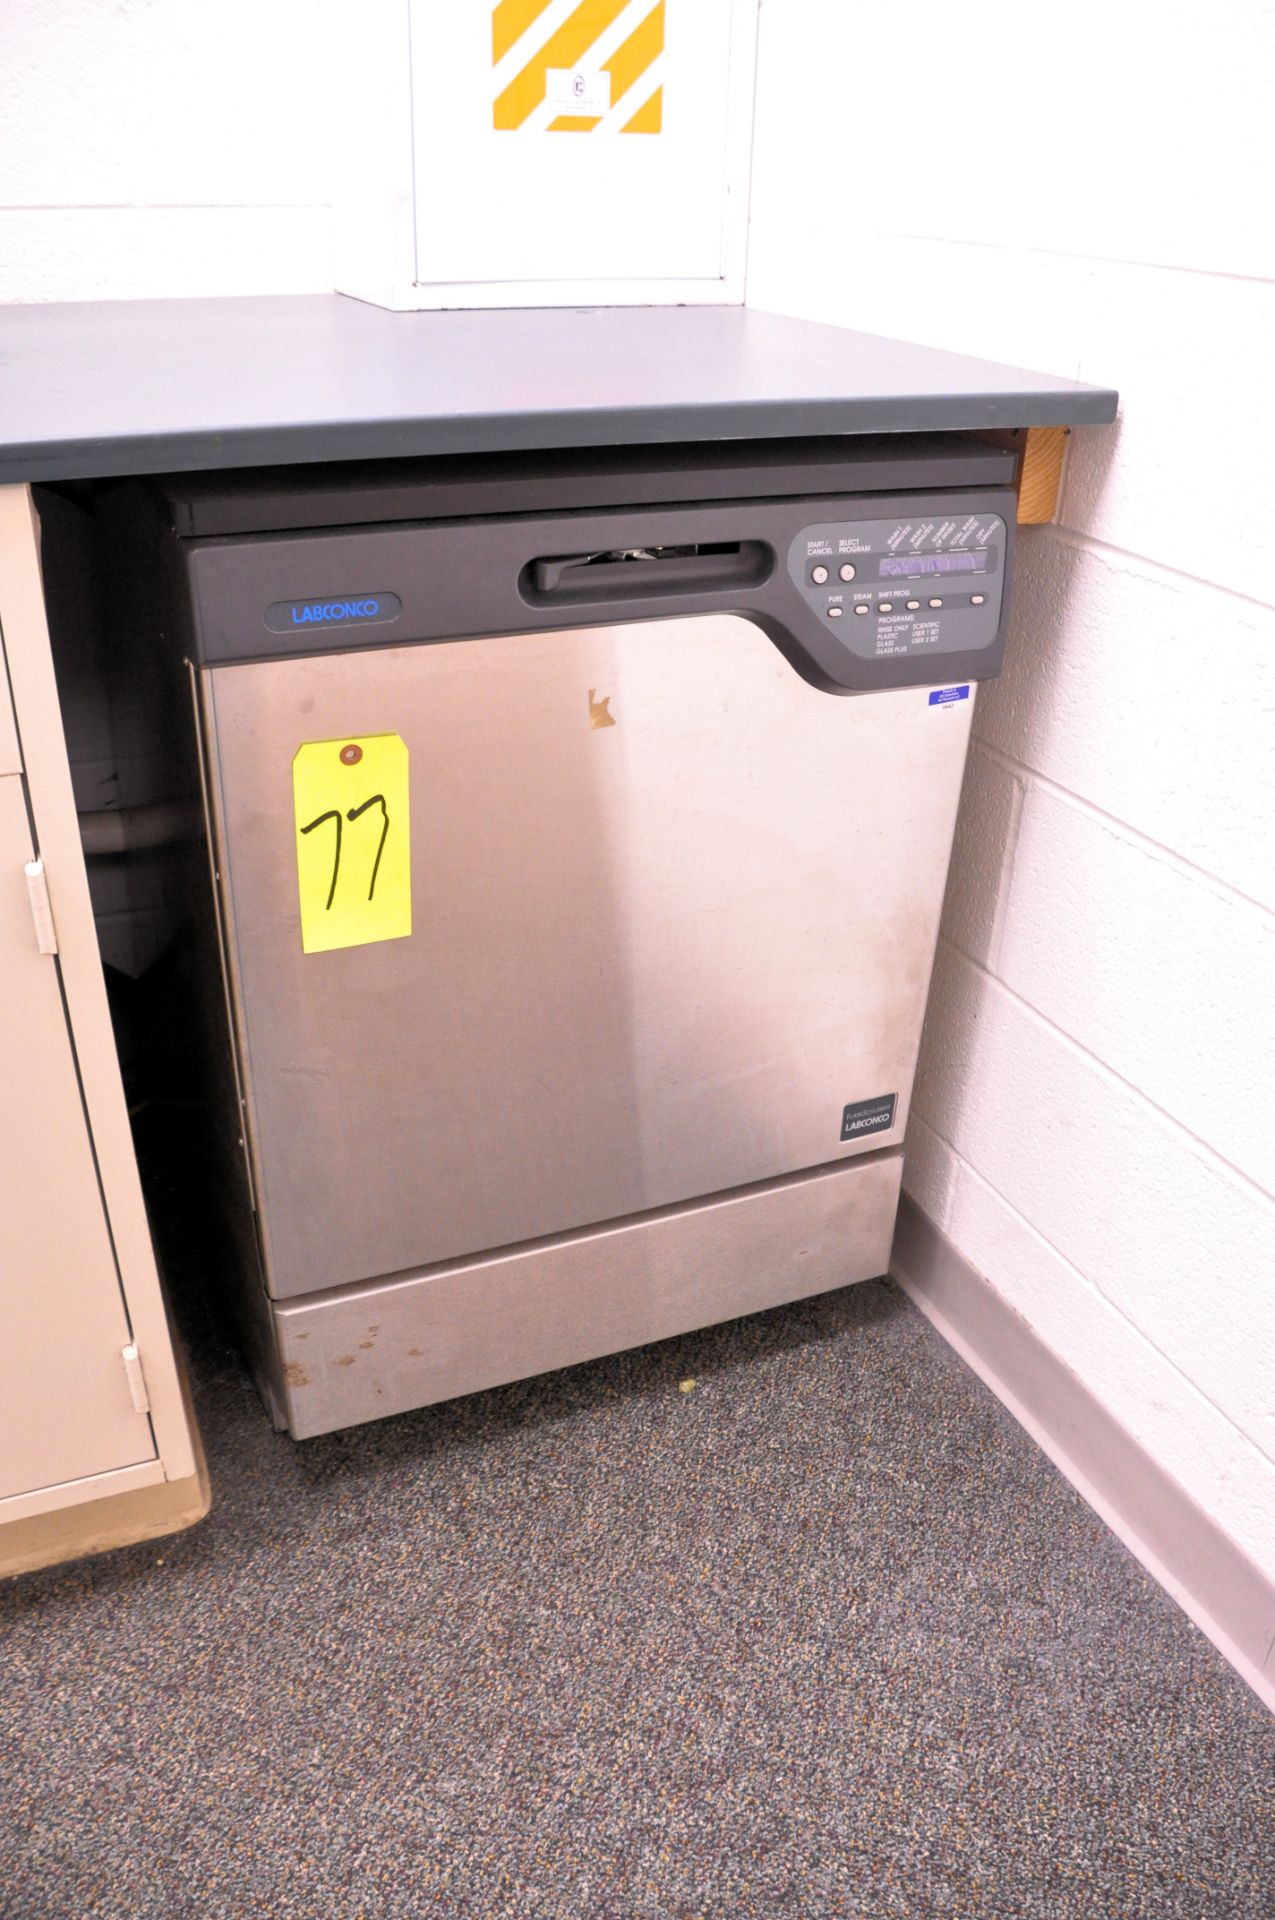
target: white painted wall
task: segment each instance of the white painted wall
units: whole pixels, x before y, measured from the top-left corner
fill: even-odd
[[[0,302],[322,291],[333,286],[328,155],[331,148],[327,6],[300,0],[4,0],[0,48]]]
[[[748,290],[750,304],[1103,381],[1122,390],[1122,423],[1072,440],[1059,526],[1023,532],[1007,675],[982,695],[909,1143],[907,1187],[959,1248],[1250,1555],[1275,1575],[1275,540],[1275,222],[1269,214],[1269,130],[1275,110],[1275,11],[1263,0],[1224,0],[1204,11],[1184,0],[1075,0],[1052,15],[1005,0],[962,14],[938,0],[849,9],[842,0],[764,0]]]

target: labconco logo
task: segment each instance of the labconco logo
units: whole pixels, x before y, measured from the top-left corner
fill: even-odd
[[[266,625],[273,632],[286,632],[304,628],[343,626],[395,620],[403,609],[398,595],[386,592],[374,593],[365,592],[342,598],[317,598],[272,604],[266,611]]]
[[[374,619],[380,611],[380,603],[376,598],[335,602],[294,604],[291,609],[291,617],[294,625],[353,619]]]

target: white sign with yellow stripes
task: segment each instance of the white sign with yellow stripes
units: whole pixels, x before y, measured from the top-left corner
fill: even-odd
[[[740,298],[746,219],[756,0],[433,0],[412,0],[411,33],[413,200],[416,286],[440,288],[439,304],[484,305],[716,300]],[[592,141],[542,137],[592,133]]]
[[[497,131],[659,133],[663,123],[663,69],[666,0],[497,0],[492,10],[493,126]]]

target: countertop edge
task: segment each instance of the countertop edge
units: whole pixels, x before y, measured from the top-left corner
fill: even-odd
[[[1110,424],[1116,417],[1118,394],[1110,388],[1079,386],[1074,390],[831,398],[827,400],[766,400],[699,406],[567,409],[467,416],[275,423],[232,428],[185,429],[172,432],[0,445],[0,484],[35,484],[82,479],[121,478],[156,473],[358,460],[545,450],[623,444],[651,444],[812,435],[829,436]]]

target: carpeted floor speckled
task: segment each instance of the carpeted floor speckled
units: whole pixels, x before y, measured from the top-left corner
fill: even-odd
[[[220,1324],[192,1298],[184,1309],[216,1498],[212,1517],[188,1535],[14,1582],[2,1591],[0,1911],[5,1920],[359,1920],[701,1920],[986,1917],[998,1920],[1268,1920],[1275,1911],[1275,1723],[894,1287],[874,1282],[829,1298],[302,1446],[272,1433]]]

